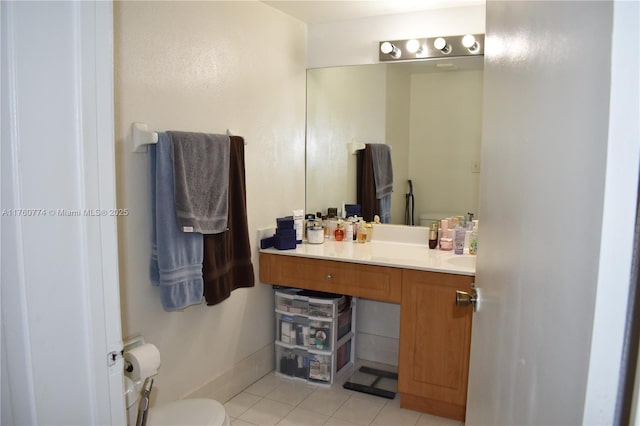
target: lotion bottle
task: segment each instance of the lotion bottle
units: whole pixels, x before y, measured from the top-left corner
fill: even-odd
[[[478,245],[478,232],[479,224],[477,220],[474,220],[474,227],[471,233],[469,245],[469,254],[473,255],[477,255]]]
[[[453,250],[453,239],[449,235],[449,219],[443,219],[439,222],[441,223],[440,238],[440,250],[448,251]]]

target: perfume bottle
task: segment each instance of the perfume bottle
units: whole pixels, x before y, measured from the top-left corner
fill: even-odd
[[[367,238],[367,230],[365,222],[361,219],[358,223],[357,238],[357,242],[360,243],[365,243]]]
[[[434,221],[429,231],[428,244],[430,249],[436,249],[438,244],[438,226],[437,222]]]
[[[336,228],[334,232],[334,236],[336,241],[341,241],[344,239],[345,233],[343,224],[339,221],[336,226]]]

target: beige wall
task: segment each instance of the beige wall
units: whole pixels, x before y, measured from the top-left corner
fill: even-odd
[[[409,158],[409,179],[413,179],[415,199],[415,222],[419,224],[420,215],[425,214],[431,219],[439,219],[453,215],[464,215],[468,212],[478,213],[478,198],[480,174],[472,170],[473,162],[479,164],[481,139],[483,88],[483,70],[467,70],[417,74],[413,74],[411,81],[411,93],[419,93],[424,95],[411,97],[411,138]]]
[[[118,207],[130,209],[129,216],[119,218],[118,227],[123,330],[124,338],[140,334],[160,348],[162,365],[156,381],[156,401],[163,402],[183,397],[235,368],[255,353],[272,353],[273,331],[272,288],[258,283],[255,288],[235,290],[229,299],[216,306],[195,305],[180,312],[165,312],[161,307],[158,290],[149,283],[150,222],[149,154],[132,153],[129,134],[132,121],[143,121],[156,130],[180,130],[222,133],[228,128],[245,138],[248,219],[251,236],[259,227],[272,226],[276,217],[291,213],[292,208],[304,206],[304,154],[306,31],[305,25],[259,2],[116,2],[114,6],[115,36],[115,103]],[[274,367],[269,362],[250,362],[251,368],[242,370],[241,380],[250,382]],[[256,276],[258,272],[258,248],[252,240]]]
[[[336,207],[341,211],[343,203],[357,203],[356,175],[357,163],[357,156],[351,153],[347,147],[352,139],[359,143],[385,143],[385,79],[386,71],[384,67],[367,67],[355,66],[318,69],[309,70],[307,80],[307,165],[308,169],[306,190],[307,190],[306,206],[310,213],[321,211],[326,215],[328,207]]]

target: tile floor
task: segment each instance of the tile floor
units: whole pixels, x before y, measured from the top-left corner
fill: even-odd
[[[393,400],[344,389],[339,383],[329,388],[316,386],[280,377],[271,372],[267,375],[224,404],[233,426],[268,426],[272,425],[289,426],[321,425],[334,426],[369,425],[396,426],[414,425],[453,426],[464,426],[461,422],[400,408],[398,396]]]

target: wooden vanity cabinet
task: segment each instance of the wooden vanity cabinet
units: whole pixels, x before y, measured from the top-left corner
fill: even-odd
[[[474,281],[474,277],[412,270],[403,270],[399,354],[399,371],[398,390],[401,395],[400,403],[401,407],[459,420],[465,420],[472,316],[473,312],[472,307],[460,308],[455,305],[456,290],[471,291],[471,285]]]
[[[260,279],[263,283],[280,285],[347,295],[388,302],[400,303],[401,311],[398,370],[398,386],[401,407],[459,420],[465,419],[471,328],[473,311],[471,307],[459,308],[455,306],[456,290],[470,291],[475,277],[353,263],[265,253],[260,253]]]

